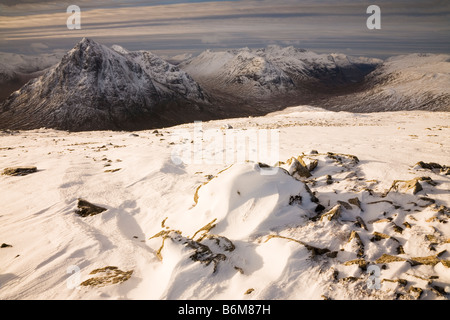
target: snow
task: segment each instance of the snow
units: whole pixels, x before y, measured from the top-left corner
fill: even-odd
[[[447,213],[437,210],[441,205],[450,207],[450,179],[444,173],[414,167],[418,161],[449,165],[450,153],[449,114],[420,111],[358,114],[328,111],[308,106],[298,106],[261,117],[226,119],[202,123],[202,131],[217,130],[224,135],[255,129],[279,130],[279,160],[284,161],[302,155],[306,164],[319,160],[310,178],[288,175],[289,163],[271,174],[261,174],[266,168],[258,162],[274,165],[269,158],[259,158],[231,165],[222,163],[186,163],[178,165],[172,161],[171,135],[181,128],[193,133],[195,124],[135,132],[102,131],[73,133],[48,129],[25,131],[4,131],[0,133],[0,169],[16,166],[37,166],[38,172],[23,176],[1,176],[0,242],[12,245],[0,249],[0,299],[321,299],[325,297],[336,299],[413,299],[415,295],[407,290],[412,286],[423,289],[421,299],[445,299],[434,287],[450,290],[449,268],[443,264],[450,259],[450,230]],[[125,282],[101,286],[70,286],[94,277],[89,272],[107,266],[116,266],[123,271],[134,271]],[[363,257],[368,264],[380,267],[380,289],[367,289],[369,274],[352,261],[358,258],[359,241],[355,238],[348,242],[352,230],[357,233],[363,245]],[[437,185],[421,181],[422,190],[416,194],[398,189],[382,197],[394,180],[407,180],[428,175]],[[305,183],[324,207],[323,215],[342,201],[359,198],[361,209],[352,203],[348,209],[341,205],[340,215],[329,220],[314,211],[317,206],[306,188]],[[100,214],[83,218],[74,213],[79,197],[108,209]],[[376,263],[384,253],[408,260],[441,254],[438,263],[414,265],[407,261]],[[373,240],[373,232],[385,233],[390,238]],[[362,218],[368,230],[355,225],[358,218]],[[313,255],[313,248],[330,250]],[[388,280],[407,280],[406,286]],[[332,152],[340,158],[340,163],[326,152]],[[402,228],[402,234],[393,230],[394,224]],[[331,175],[333,183],[327,184],[326,175]],[[291,197],[298,195],[302,198],[291,202]],[[434,203],[419,198],[432,198]],[[400,244],[404,253],[397,253]]]

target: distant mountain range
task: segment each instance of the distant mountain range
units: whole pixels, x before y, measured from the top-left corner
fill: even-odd
[[[189,121],[265,114],[291,105],[308,104],[333,110],[344,110],[358,112],[423,109],[428,110],[450,111],[450,55],[415,54],[394,57],[384,61],[372,58],[352,57],[341,54],[320,54],[291,47],[270,46],[264,49],[243,49],[220,52],[205,51],[197,56],[182,55],[166,60],[148,51],[129,51],[116,45],[109,48],[85,37],[57,63],[51,66],[58,59],[54,56],[40,64],[42,70],[36,70],[39,76],[29,81],[0,104],[0,129],[32,129],[44,127],[75,131],[86,130],[135,130],[172,125]],[[7,72],[6,64],[0,64],[0,75],[15,73],[10,66]],[[2,81],[8,83],[8,76],[3,76]]]

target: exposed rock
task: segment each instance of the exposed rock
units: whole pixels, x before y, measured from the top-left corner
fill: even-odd
[[[406,259],[399,257],[387,254],[383,254],[382,256],[378,258],[375,262],[377,264],[381,264],[394,262],[398,262],[407,261]]]
[[[361,203],[358,198],[355,197],[355,198],[348,199],[348,203],[349,203],[356,206],[360,209],[362,210]]]
[[[18,176],[22,176],[27,175],[32,173],[37,172],[37,168],[34,166],[22,166],[18,167],[13,167],[5,168],[3,172],[3,175]]]
[[[408,290],[408,294],[409,293],[415,296],[416,299],[420,299],[421,296],[423,292],[423,289],[422,289],[418,287],[410,286]]]
[[[353,265],[356,264],[363,270],[366,270],[367,268],[367,263],[365,259],[361,258],[357,259],[356,259],[344,262],[344,265],[347,266]]]
[[[328,211],[326,213],[322,214],[320,219],[321,221],[326,220],[330,221],[333,219],[337,219],[340,217],[341,211],[341,206],[342,205],[338,204],[336,205]]]
[[[326,184],[331,185],[329,184],[333,184],[334,181],[333,180],[331,176],[332,175],[326,175]]]
[[[406,286],[408,282],[406,279],[388,279],[384,278],[386,279],[382,279],[381,282],[387,282],[398,283],[403,286]]]
[[[164,246],[164,241],[168,238],[189,248],[194,250],[194,253],[189,258],[194,261],[206,264],[207,267],[211,262],[214,264],[213,273],[216,273],[218,264],[221,261],[226,260],[226,256],[221,253],[214,253],[208,246],[192,239],[195,237],[189,238],[182,236],[181,232],[176,230],[164,230],[149,238],[151,239],[159,237],[162,237],[163,241],[161,246],[158,250],[156,254],[159,260],[164,260],[161,253]],[[235,248],[229,239],[219,236],[209,236],[209,237],[218,242],[215,243],[222,247],[223,250],[228,251],[233,251]],[[211,222],[199,230],[209,230],[206,226],[211,226]],[[205,238],[207,236],[203,235],[201,239]],[[234,268],[238,271],[238,266]]]
[[[437,185],[438,184],[429,177],[416,177],[416,178],[409,180],[394,180],[394,181],[389,189],[384,193],[383,193],[382,197],[386,197],[388,193],[392,191],[392,190],[406,192],[411,191],[412,194],[415,194],[423,190],[423,188],[419,181],[423,181],[433,186]]]
[[[352,210],[352,206],[348,203],[344,201],[338,201],[336,202],[343,206],[346,210]]]
[[[218,247],[225,251],[231,252],[235,250],[235,246],[231,240],[224,236],[214,235],[208,235],[207,238],[214,241]]]
[[[432,162],[428,163],[422,162],[424,161],[420,161],[414,165],[414,168],[418,169],[419,168],[430,170],[439,170],[441,174],[448,175],[450,175],[450,166],[442,165]]]
[[[325,210],[325,207],[319,203],[316,207],[315,210],[316,213],[320,213],[324,211],[322,210]]]
[[[415,164],[415,167],[417,167],[417,166],[424,169],[429,169],[431,170],[436,169],[440,169],[443,167],[440,164],[432,162],[428,163],[422,162],[424,161],[420,161]]]
[[[411,228],[411,224],[406,221],[404,223],[403,221],[403,225],[406,227],[404,228]]]
[[[319,200],[314,194],[305,182],[305,185],[304,185],[307,192],[310,196],[310,200],[315,203],[319,203]],[[316,211],[317,213],[317,210]]]
[[[1,248],[13,247],[12,246],[12,245],[4,243],[2,243]]]
[[[288,172],[293,176],[297,175],[302,178],[307,178],[311,177],[311,174],[306,165],[300,155],[297,159],[293,157],[286,161],[286,163],[290,166]]]
[[[364,254],[364,245],[358,233],[354,230],[351,233],[349,238],[345,246],[345,247],[349,247],[349,248],[352,252],[353,250],[357,252],[356,253],[358,257],[362,257]]]
[[[356,156],[348,154],[339,154],[331,152],[327,152],[327,157],[333,159],[338,163],[341,164],[344,162],[344,158],[350,159],[350,163],[352,164],[356,164],[359,163],[359,159]]]
[[[447,294],[447,293],[443,287],[436,285],[430,285],[431,289],[436,295],[441,296],[446,296]]]
[[[356,219],[355,225],[361,228],[362,228],[367,231],[368,230],[367,226],[364,221],[360,216],[357,216]]]
[[[384,218],[382,219],[377,220],[373,221],[369,221],[373,224],[378,223],[387,223],[392,221],[392,218]]]
[[[299,206],[302,202],[302,198],[301,195],[297,195],[295,196],[290,196],[289,203],[289,205],[298,204]]]
[[[342,278],[338,281],[346,283],[353,282],[357,281],[358,279],[358,278],[353,276],[350,276]]]
[[[250,288],[243,294],[246,295],[251,294],[255,289],[254,288]]]
[[[221,128],[222,129],[233,129],[232,125],[228,124],[224,124]]]
[[[217,217],[209,223],[198,230],[195,233],[192,237],[193,240],[197,234],[203,231],[205,233],[197,240],[200,241],[207,235],[207,234],[210,230],[216,226]]]
[[[205,263],[207,267],[212,261],[214,264],[213,273],[216,273],[218,262],[226,260],[226,255],[219,253],[213,253],[209,247],[196,241],[184,238],[183,244],[192,249],[194,249],[194,252],[189,258],[193,260],[193,261],[197,261],[201,263]]]
[[[402,234],[403,230],[403,229],[394,223],[392,221],[392,225],[394,232],[396,232]]]
[[[332,257],[336,255],[338,253],[332,252],[326,248],[319,248],[308,244],[302,241],[292,238],[284,236],[273,234],[272,234],[268,236],[267,237],[265,241],[266,242],[273,238],[278,238],[285,239],[287,240],[296,242],[306,247],[311,253],[311,257],[313,258],[318,255],[328,254],[327,255],[327,256]]]
[[[91,215],[96,215],[107,210],[108,209],[93,204],[87,201],[82,199],[78,199],[78,206],[77,204],[78,210],[74,211],[76,213],[82,217],[93,216]]]
[[[123,271],[114,266],[107,266],[107,267],[96,269],[90,272],[91,275],[96,274],[101,274],[101,276],[91,278],[82,282],[80,285],[83,286],[91,286],[102,287],[108,285],[121,283],[128,280],[131,276],[134,270],[127,271]]]
[[[411,263],[413,266],[420,265],[429,265],[433,266],[440,262],[439,258],[435,255],[431,255],[433,256],[419,257],[414,257],[410,259]]]
[[[311,172],[316,168],[318,164],[318,160],[316,159],[315,159],[311,161],[308,167],[308,170]]]
[[[244,271],[241,267],[235,266],[234,265],[234,269],[238,271],[240,274],[244,274]]]
[[[383,239],[387,239],[392,238],[389,235],[377,232],[373,232],[374,237],[370,240],[373,241],[379,241]]]
[[[404,187],[403,188],[405,191],[412,190],[413,195],[414,194],[418,193],[418,192],[423,190],[423,188],[422,186],[417,179],[414,179],[406,182]]]

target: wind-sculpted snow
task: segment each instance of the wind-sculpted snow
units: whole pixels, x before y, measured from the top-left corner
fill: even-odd
[[[249,144],[247,158],[229,163],[204,160],[198,162],[174,163],[172,153],[182,141],[174,139],[181,128],[191,134],[193,151],[200,138],[195,136],[196,123],[136,132],[111,131],[70,132],[47,129],[20,131],[6,130],[0,132],[0,177],[2,210],[0,214],[0,251],[2,262],[0,299],[448,299],[450,290],[449,153],[445,146],[450,143],[449,113],[419,111],[359,114],[346,112],[332,112],[308,106],[297,106],[262,117],[226,119],[201,123],[203,134],[215,129],[225,139],[229,133],[244,135],[252,128],[279,130],[279,153],[274,161],[270,155],[254,155]],[[227,151],[237,155],[242,152],[241,146],[224,144],[218,150],[204,135],[203,150]]]

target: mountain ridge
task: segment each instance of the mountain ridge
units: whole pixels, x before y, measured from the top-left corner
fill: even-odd
[[[94,130],[140,130],[174,125],[191,121],[262,115],[294,105],[306,104],[336,111],[368,112],[422,109],[436,111],[450,111],[450,71],[450,55],[414,54],[392,57],[384,61],[374,58],[349,56],[337,53],[327,54],[318,54],[308,50],[291,47],[270,46],[262,49],[243,48],[224,51],[204,51],[196,56],[188,56],[173,64],[149,51],[129,51],[117,44],[109,48],[90,39],[84,38],[55,65],[49,68],[39,77],[31,80],[0,104],[0,129],[33,129],[44,127],[73,131]]]

